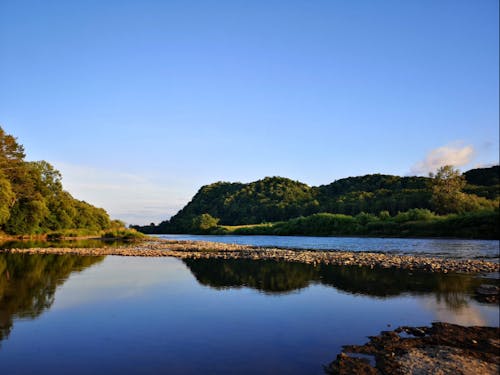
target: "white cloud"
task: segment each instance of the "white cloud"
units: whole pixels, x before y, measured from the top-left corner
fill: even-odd
[[[411,168],[411,174],[420,175],[435,171],[440,167],[447,165],[451,165],[455,167],[460,167],[469,164],[475,155],[475,151],[472,145],[464,145],[460,142],[457,141],[447,145],[439,147],[430,151],[424,159],[415,164]]]
[[[152,222],[157,223],[168,218],[173,215],[188,202],[193,194],[187,189],[180,191],[171,187],[179,185],[179,181],[169,180],[161,183],[154,182],[152,178],[140,175],[113,171],[80,165],[57,162],[53,165],[62,172],[64,189],[68,191],[76,198],[106,209],[112,218],[122,220],[129,224],[148,224]]]

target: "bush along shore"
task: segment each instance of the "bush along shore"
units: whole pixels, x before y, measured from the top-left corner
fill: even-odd
[[[500,263],[482,260],[460,260],[403,255],[396,255],[380,253],[337,251],[325,251],[270,248],[196,241],[184,241],[158,240],[154,239],[132,244],[130,246],[94,248],[39,248],[19,249],[19,248],[0,250],[0,252],[34,254],[72,254],[98,256],[109,255],[157,257],[174,257],[182,259],[239,259],[268,260],[292,262],[300,262],[310,264],[322,264],[342,266],[356,266],[372,268],[390,268],[421,271],[446,273],[450,272],[473,273],[488,273],[500,271]]]
[[[225,235],[275,235],[288,236],[292,235],[311,236],[359,236],[382,237],[412,237],[431,238],[435,237],[489,239],[500,239],[500,210],[485,210],[458,214],[438,215],[427,209],[416,208],[391,216],[387,211],[383,211],[377,215],[366,213],[361,213],[354,216],[342,214],[320,213],[295,218],[285,221],[258,224],[238,225],[219,225],[217,219],[208,214],[199,215],[193,219],[193,224],[185,229],[181,233]],[[137,230],[148,234],[153,233],[178,233],[168,229],[164,231],[151,227],[132,226]]]

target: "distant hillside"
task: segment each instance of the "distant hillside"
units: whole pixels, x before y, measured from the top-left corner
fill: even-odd
[[[382,210],[392,215],[412,209],[432,209],[430,179],[426,177],[405,177],[377,174],[344,178],[328,184],[316,187],[312,187],[300,182],[281,177],[268,177],[248,184],[221,182],[203,186],[186,206],[170,219],[154,226],[134,227],[146,233],[170,233],[191,232],[194,218],[198,218],[197,225],[204,225],[202,221],[207,221],[206,225],[211,226],[215,224],[231,226],[283,221],[302,216],[307,216],[317,213],[327,213],[356,215],[362,212],[378,215]],[[467,182],[464,192],[493,200],[499,198],[499,165],[489,168],[473,169],[463,174]]]
[[[277,177],[269,177],[248,184],[219,182],[202,187],[188,204],[171,219],[171,223],[184,227],[187,220],[190,224],[192,218],[203,213],[207,213],[220,219],[220,224],[227,225],[259,223],[265,221],[278,221],[308,213],[316,212],[318,203],[315,199],[314,190],[305,184],[285,178]]]
[[[402,177],[390,175],[373,174],[363,176],[340,179],[328,185],[324,185],[314,188],[317,198],[320,203],[320,212],[338,213],[350,215],[355,215],[361,212],[377,214],[381,211],[388,211],[391,215],[414,208],[431,208],[430,203],[431,192],[428,186],[429,178],[423,177]]]
[[[495,199],[499,197],[500,177],[500,167],[499,165],[487,168],[479,168],[470,170],[464,173],[464,176],[468,184],[464,190],[466,193],[473,194],[490,199]]]
[[[485,186],[491,186],[500,185],[500,166],[496,165],[498,166],[494,166],[486,168],[479,168],[470,170],[464,173],[465,178],[470,185]]]

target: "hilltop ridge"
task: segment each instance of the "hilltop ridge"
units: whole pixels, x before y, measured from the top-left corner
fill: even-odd
[[[431,178],[414,176],[406,177],[381,174],[367,174],[369,175],[343,178],[326,185],[311,187],[304,183],[283,177],[267,177],[250,183],[230,182],[218,182],[202,186],[187,205],[171,218],[153,226],[133,226],[146,233],[184,233],[192,231],[193,221],[201,216],[201,220],[208,220],[207,225],[236,226],[286,221],[295,218],[321,213],[341,214],[354,216],[362,213],[376,215],[385,212],[390,216],[413,209],[433,210]],[[494,167],[473,169],[461,174],[467,183],[462,191],[477,200],[479,208],[498,206],[500,167]]]

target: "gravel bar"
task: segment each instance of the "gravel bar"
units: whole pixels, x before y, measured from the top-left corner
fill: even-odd
[[[49,254],[73,254],[89,256],[117,255],[122,256],[167,257],[174,257],[184,259],[205,259],[209,258],[222,259],[238,259],[269,260],[343,266],[359,266],[373,268],[389,268],[444,273],[452,272],[467,273],[488,273],[500,271],[500,266],[498,262],[479,260],[466,260],[450,259],[366,252],[332,251],[302,250],[260,247],[197,241],[159,240],[155,239],[121,247],[85,248],[58,248],[0,249],[0,253]]]

